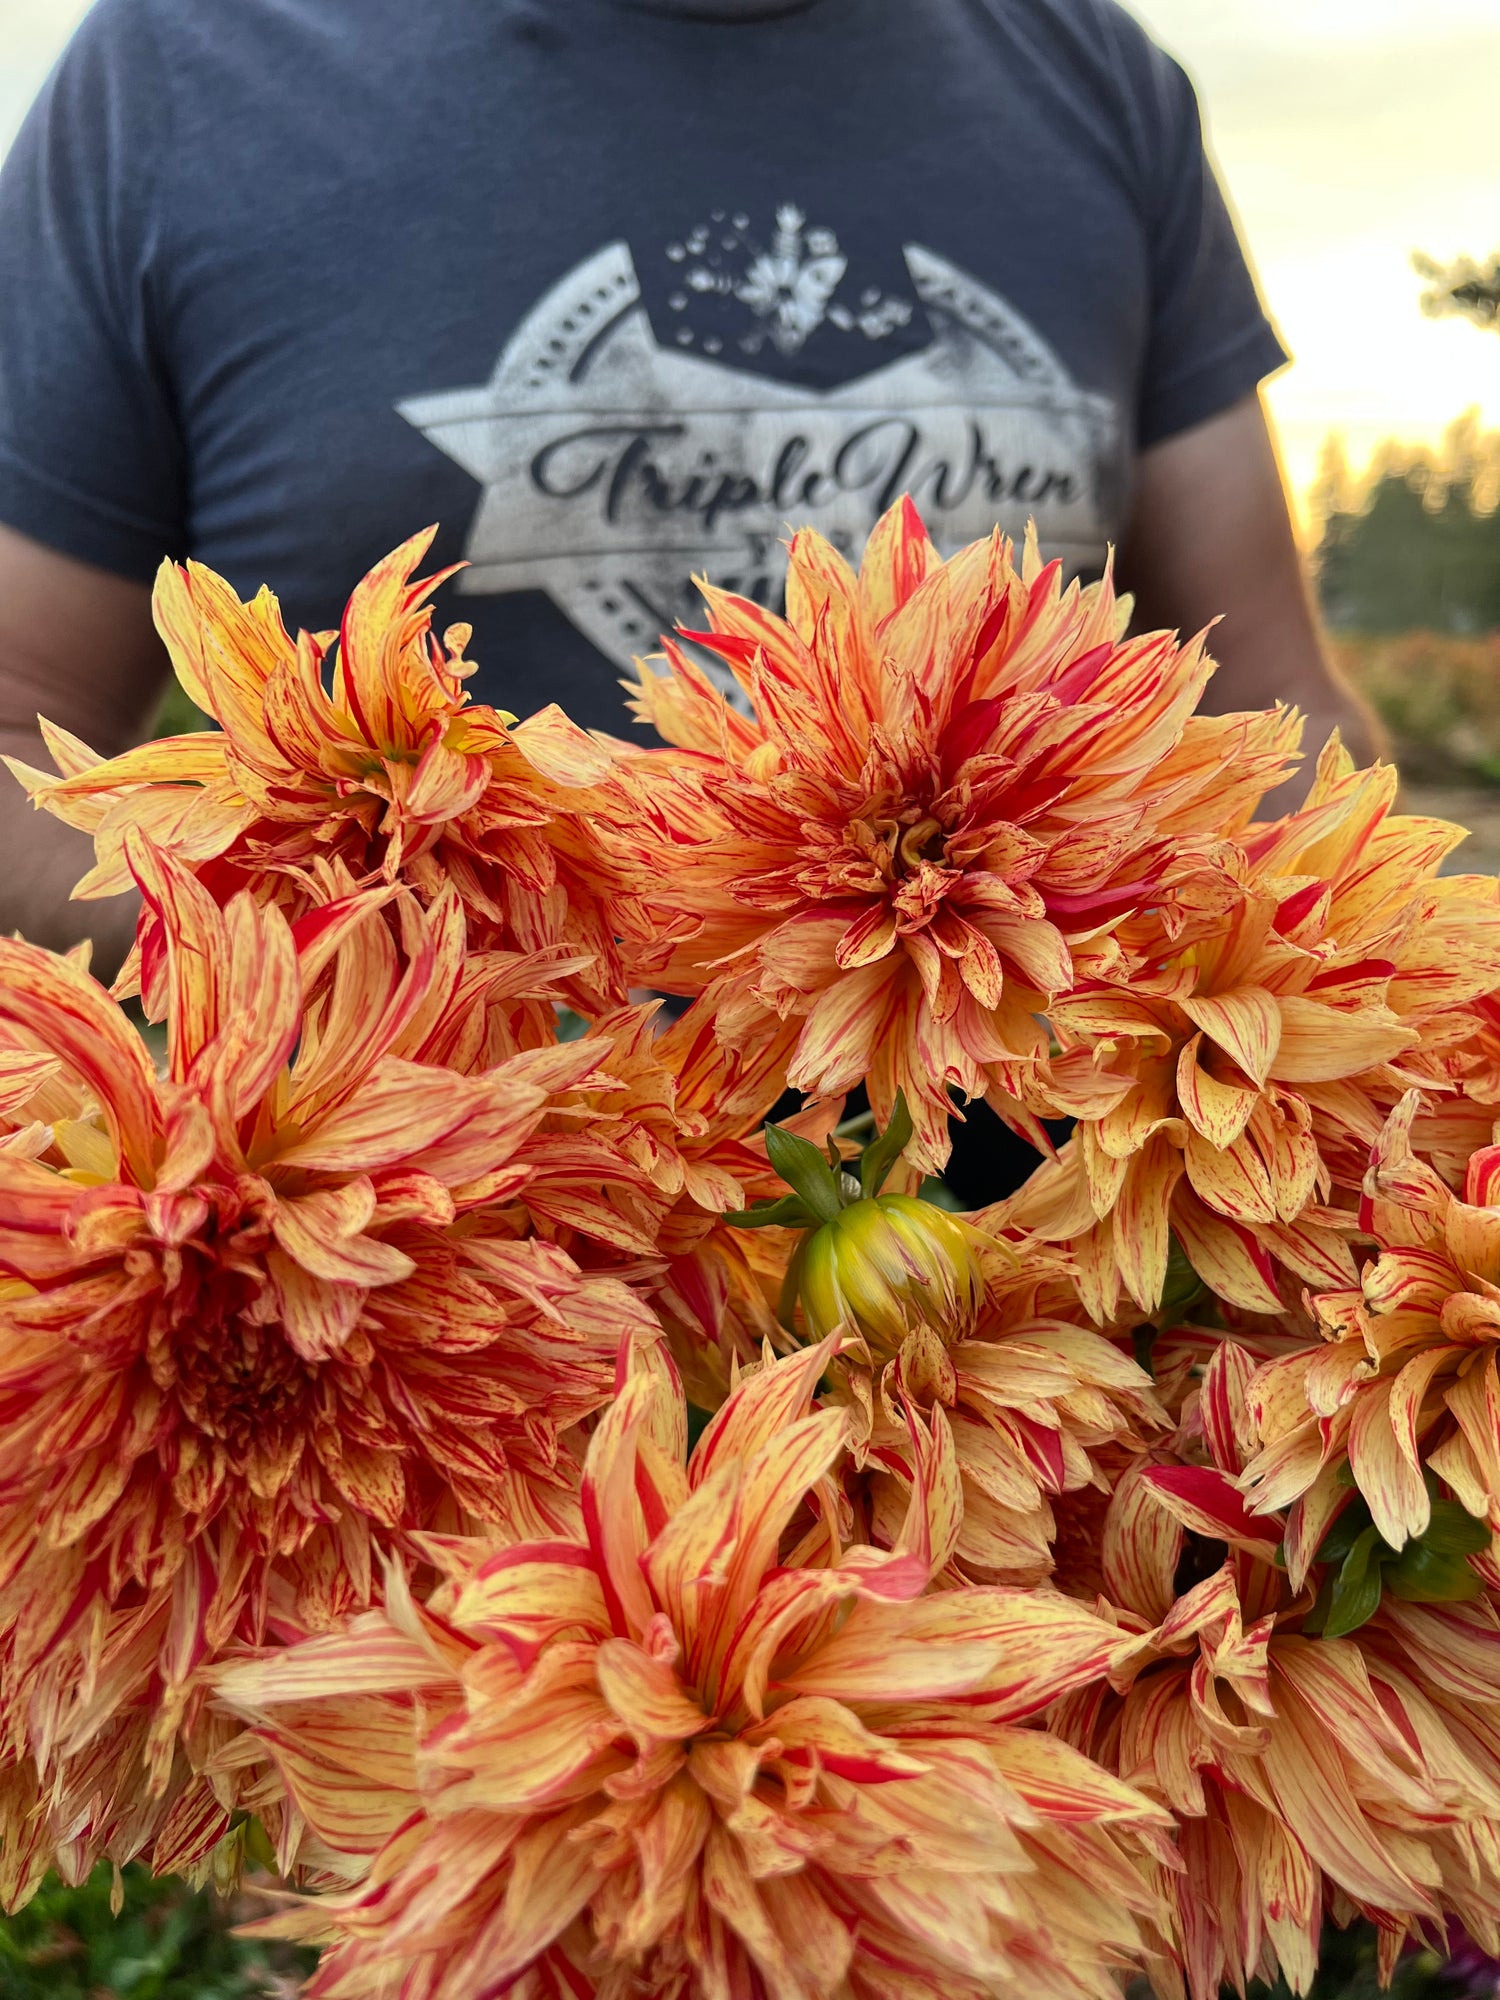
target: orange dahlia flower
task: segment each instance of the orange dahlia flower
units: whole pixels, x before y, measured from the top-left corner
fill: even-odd
[[[298,914],[306,906],[305,875],[318,862],[336,858],[359,881],[402,881],[428,903],[450,882],[459,890],[475,944],[572,957],[570,990],[588,1010],[622,1002],[604,856],[588,830],[610,784],[611,755],[551,706],[524,723],[467,699],[469,626],[449,626],[440,649],[431,632],[430,593],[453,572],[412,579],[435,531],[427,529],[377,564],[352,593],[338,633],[288,635],[269,590],[243,604],[223,579],[198,563],[160,569],[154,599],[155,619],[182,687],[219,729],[148,743],[105,762],[64,732],[44,726],[60,776],[11,765],[38,805],[94,836],[98,863],[74,893],[85,898],[115,894],[131,886],[124,834],[136,826],[201,876],[220,905],[245,886]],[[140,938],[149,965],[159,934],[148,914]]]
[[[871,1523],[879,1539],[889,1539],[912,1477],[911,1415],[940,1405],[951,1425],[963,1503],[953,1574],[1035,1584],[1052,1573],[1057,1525],[1054,1502],[1083,1488],[1107,1490],[1107,1476],[1157,1437],[1166,1421],[1147,1374],[1121,1348],[1087,1324],[1071,1277],[1061,1262],[1033,1249],[1021,1263],[998,1245],[983,1255],[984,1299],[971,1326],[948,1340],[924,1327],[909,1332],[894,1357],[872,1370],[848,1354],[830,1372],[831,1392],[852,1404],[855,1453],[866,1464]]]
[[[1125,1631],[1137,1634],[1098,1687],[1067,1698],[1051,1720],[1064,1736],[1171,1811],[1177,1824],[1171,1860],[1159,1880],[1173,1912],[1154,1963],[1159,1989],[1170,1992],[1175,1960],[1195,2000],[1281,1973],[1296,1993],[1312,1981],[1325,1916],[1341,1926],[1361,1914],[1377,1923],[1387,1977],[1407,1935],[1440,1937],[1443,1912],[1461,1908],[1476,1937],[1495,1940],[1500,1903],[1492,1857],[1500,1830],[1500,1624],[1491,1605],[1454,1609],[1398,1606],[1353,1637],[1313,1636],[1314,1590],[1295,1590],[1277,1556],[1285,1523],[1249,1513],[1237,1485],[1254,1438],[1245,1396],[1252,1360],[1228,1341],[1216,1352],[1173,1451],[1132,1466],[1115,1486],[1097,1544],[1099,1580]],[[1458,1642],[1452,1660],[1429,1673],[1450,1622]]]
[[[1471,1159],[1461,1200],[1412,1149],[1411,1136],[1422,1102],[1414,1091],[1397,1107],[1380,1139],[1370,1170],[1366,1216],[1379,1246],[1353,1286],[1316,1295],[1310,1301],[1322,1340],[1262,1366],[1250,1391],[1261,1448],[1246,1470],[1246,1485],[1261,1508],[1296,1503],[1297,1553],[1304,1561],[1349,1497],[1350,1480],[1368,1508],[1373,1533],[1392,1552],[1430,1536],[1439,1481],[1477,1522],[1500,1529],[1500,1147],[1486,1147]]]
[[[223,1671],[220,1694],[257,1729],[330,1865],[356,1882],[275,1925],[328,1940],[309,1994],[463,2000],[480,1995],[764,1994],[778,2000],[919,1996],[1108,1995],[1135,1942],[1133,1912],[1147,1902],[1129,1836],[1152,1820],[1133,1793],[1060,1742],[1017,1723],[1102,1670],[1118,1635],[1067,1599],[995,1590],[920,1594],[951,1540],[952,1464],[941,1421],[928,1437],[907,1537],[896,1552],[837,1545],[819,1497],[843,1447],[843,1417],[808,1407],[830,1345],[767,1365],[741,1382],[683,1467],[684,1407],[653,1375],[635,1373],[594,1432],[584,1482],[585,1539],[516,1545],[461,1567],[425,1612],[398,1597],[342,1634]]]
[[[1147,1313],[1159,1305],[1173,1231],[1196,1271],[1219,1298],[1251,1312],[1281,1310],[1277,1265],[1317,1287],[1353,1283],[1356,1273],[1347,1241],[1370,1144],[1411,1075],[1394,1066],[1473,1029],[1466,1005],[1500,979],[1500,906],[1471,879],[1434,879],[1459,830],[1391,814],[1397,774],[1383,767],[1357,773],[1335,741],[1325,752],[1304,810],[1239,834],[1232,895],[1125,985],[1086,981],[1052,1006],[1051,1023],[1069,1057],[1090,1062],[1095,1104],[1079,1103],[1080,1132],[998,1215],[1010,1226],[1070,1244],[1090,1308],[1101,1321],[1114,1316],[1122,1288]]]
[[[739,1058],[720,1046],[696,1009],[662,1030],[658,1017],[659,1001],[615,1010],[593,1021],[575,1046],[593,1056],[593,1066],[579,1083],[552,1096],[547,1116],[521,1153],[531,1170],[523,1194],[529,1219],[564,1239],[570,1230],[636,1259],[672,1258],[715,1234],[723,1211],[743,1203],[743,1177],[763,1182],[768,1171],[763,1150],[749,1139],[782,1091],[782,1072],[758,1053]]]
[[[712,629],[683,636],[719,655],[737,679],[752,712],[743,715],[676,642],[668,641],[664,675],[643,668],[633,705],[676,748],[642,755],[648,773],[631,823],[618,829],[621,859],[640,897],[649,899],[670,875],[675,922],[645,941],[640,968],[670,990],[700,991],[727,966],[720,1032],[736,1046],[773,1032],[777,1019],[800,1025],[789,1067],[793,1087],[836,1096],[863,1081],[883,1123],[902,1088],[917,1120],[920,1164],[935,1169],[947,1155],[948,1089],[991,1098],[1009,1116],[1048,1052],[1036,1015],[1077,977],[1073,953],[1143,905],[1170,901],[1170,886],[1198,866],[1205,834],[1242,825],[1264,788],[1282,776],[1289,739],[1283,717],[1192,718],[1212,666],[1198,640],[1180,648],[1167,633],[1126,640],[1110,583],[1066,590],[1029,544],[1020,570],[999,536],[941,563],[909,500],[876,525],[857,578],[826,541],[807,531],[792,540],[785,619],[704,585]]]
[[[586,1276],[551,1243],[471,1244],[474,1219],[527,1175],[517,1156],[555,1091],[593,1061],[578,1045],[528,1053],[468,1077],[415,1060],[442,1024],[462,967],[448,943],[463,924],[450,890],[424,918],[406,898],[404,956],[383,919],[392,892],[378,889],[314,911],[297,924],[242,892],[222,912],[185,868],[130,835],[129,857],[164,934],[170,995],[167,1075],[159,1080],[131,1023],[78,965],[19,942],[0,942],[0,1100],[6,1104],[0,1168],[0,1748],[46,1769],[61,1839],[120,1839],[128,1857],[154,1829],[145,1798],[181,1784],[174,1749],[200,1706],[202,1664],[231,1641],[257,1641],[271,1625],[320,1628],[370,1600],[373,1554],[415,1526],[491,1522],[513,1533],[564,1532],[576,1523],[578,1466],[566,1433],[608,1399],[621,1333],[653,1338],[651,1318],[621,1283]],[[135,1731],[134,1751],[106,1782],[96,1767],[119,1717]]]

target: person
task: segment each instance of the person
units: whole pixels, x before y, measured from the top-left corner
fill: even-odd
[[[144,732],[164,682],[148,587],[161,558],[199,557],[245,592],[270,583],[291,627],[330,628],[358,575],[425,522],[440,523],[434,558],[467,561],[439,616],[473,623],[474,693],[521,714],[556,699],[583,725],[628,731],[617,678],[693,601],[691,574],[773,597],[786,527],[812,522],[854,557],[882,507],[910,490],[944,550],[1034,516],[1044,549],[1088,577],[1115,540],[1141,625],[1197,629],[1217,614],[1215,707],[1299,703],[1316,745],[1336,722],[1363,754],[1366,725],[1328,671],[1306,597],[1259,384],[1284,361],[1207,161],[1190,81],[1113,0],[432,0],[97,0],[43,90],[0,175],[0,750],[38,762],[37,710],[107,754]],[[0,923],[55,946],[92,929],[109,959],[129,911],[64,902],[87,843],[0,789]]]

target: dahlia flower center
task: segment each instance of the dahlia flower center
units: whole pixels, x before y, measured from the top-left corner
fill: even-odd
[[[252,1178],[244,1186],[199,1189],[199,1198],[207,1211],[196,1231],[179,1244],[160,1243],[154,1248],[158,1293],[146,1338],[145,1358],[155,1384],[174,1404],[180,1425],[213,1442],[231,1469],[241,1473],[277,1452],[288,1428],[300,1429],[311,1416],[321,1369],[298,1354],[283,1330],[280,1298],[265,1265],[271,1244],[270,1190]]]
[[[194,1429],[220,1444],[238,1469],[265,1448],[268,1426],[297,1413],[313,1382],[316,1371],[293,1352],[275,1327],[256,1325],[257,1296],[231,1281],[228,1285],[205,1287],[198,1311],[173,1312],[163,1338],[153,1342],[150,1358],[154,1380],[172,1394],[181,1418]]]
[[[921,863],[941,861],[944,857],[946,840],[944,828],[936,818],[926,815],[901,833],[895,844],[896,859],[907,869],[916,869]]]

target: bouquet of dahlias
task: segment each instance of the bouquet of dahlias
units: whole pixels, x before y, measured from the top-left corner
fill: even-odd
[[[708,623],[642,666],[631,700],[662,748],[584,733],[553,708],[523,722],[465,697],[467,628],[434,636],[419,535],[357,586],[338,633],[288,635],[269,593],[247,604],[200,566],[162,569],[156,616],[184,689],[218,726],[106,760],[50,729],[56,772],[18,771],[38,805],[94,837],[84,898],[139,890],[137,945],[111,992],[74,955],[0,942],[0,1893],[9,1907],[106,1859],[231,1884],[248,1861],[279,1876],[262,1929],[324,1947],[308,1994],[347,2000],[1106,2000],[1130,1974],[1194,2000],[1257,1976],[1310,1984],[1324,1926],[1373,1921],[1387,1973],[1407,1944],[1500,1943],[1500,883],[1438,872],[1462,831],[1394,812],[1396,775],[1324,746],[1300,810],[1258,817],[1299,750],[1294,714],[1196,715],[1212,665],[1201,639],[1128,635],[1109,580],[1083,590],[998,536],[942,561],[906,502],[879,523],[857,575],[815,534],[793,539],[784,618],[705,586]],[[1039,1152],[1025,1186],[966,1216],[942,1186],[953,1121],[981,1100]],[[166,1027],[159,1070],[125,1006]]]

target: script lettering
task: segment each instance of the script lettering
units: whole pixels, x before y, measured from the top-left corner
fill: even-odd
[[[1077,496],[1077,476],[1066,468],[1007,463],[992,444],[978,418],[969,418],[959,452],[939,448],[917,418],[883,413],[856,424],[835,424],[824,414],[773,441],[768,464],[724,463],[723,431],[718,452],[697,441],[689,419],[658,423],[644,416],[571,429],[543,443],[530,457],[528,472],[533,491],[549,500],[573,503],[597,498],[600,520],[610,528],[641,519],[685,518],[711,537],[724,519],[758,511],[780,524],[788,515],[824,505],[836,495],[858,496],[870,524],[907,490],[936,517],[963,509],[977,491],[986,505],[1000,507],[1007,501],[1033,506],[1050,498],[1065,505]]]

